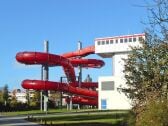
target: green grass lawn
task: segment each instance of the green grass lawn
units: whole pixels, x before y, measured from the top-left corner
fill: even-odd
[[[25,115],[32,114],[30,115],[41,114],[46,114],[46,112],[44,112],[40,110],[29,110],[25,111],[21,111],[9,112],[1,112],[2,115],[11,116]],[[51,113],[57,113],[66,112],[69,110],[63,109],[49,109],[47,113],[50,114]]]
[[[91,114],[91,113],[87,115],[68,115],[62,116],[50,117],[46,117],[36,118],[32,120],[40,124],[46,124],[56,126],[62,126],[66,125],[71,126],[86,126],[84,125],[97,126],[101,125],[104,126],[116,126],[120,124],[123,120],[126,115],[127,117],[127,112],[124,111],[123,114],[120,110],[120,112],[108,113],[103,113],[99,112],[95,114]]]
[[[127,117],[128,111],[118,111],[112,110],[113,111],[106,110],[108,111],[102,111],[95,109],[87,109],[75,110],[75,109],[70,111],[65,109],[49,109],[47,113],[47,114],[44,112],[39,111],[41,110],[22,111],[14,112],[8,112],[2,113],[3,115],[10,116],[21,116],[26,115],[28,118],[28,115],[32,115],[29,117],[33,117],[33,119],[28,120],[31,121],[36,122],[40,124],[47,125],[48,123],[48,126],[52,124],[52,126],[66,126],[64,125],[73,126],[119,126],[119,125],[123,120],[126,115]],[[41,116],[42,114],[43,116],[43,117]]]
[[[112,111],[108,110],[103,110],[105,111],[100,110],[102,111],[95,109],[81,109],[79,110],[75,109],[71,110],[67,110],[66,108],[62,109],[50,109],[47,111],[47,114],[61,113],[65,113],[68,112],[66,113],[73,112],[106,112],[104,111],[108,112],[112,112]],[[46,114],[46,112],[44,112],[40,110],[29,110],[25,111],[21,111],[9,112],[1,112],[2,115],[11,116],[16,116],[21,115],[19,116],[26,115],[31,115],[42,114]],[[116,110],[116,112],[114,109],[113,112],[117,113],[123,112],[121,113],[126,112],[127,112],[127,110],[125,111],[120,111]]]

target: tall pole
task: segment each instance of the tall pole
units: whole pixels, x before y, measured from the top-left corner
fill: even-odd
[[[79,87],[81,87],[82,77],[82,66],[80,64],[78,67],[78,75],[79,79],[78,77],[79,84]],[[82,48],[82,42],[78,41],[78,50],[81,50]],[[79,58],[81,58],[80,56]]]
[[[43,111],[43,91],[41,89],[40,96],[40,110]],[[41,67],[41,80],[43,80],[43,64]]]
[[[79,87],[81,87],[82,77],[82,66],[80,64],[78,67],[78,77]],[[78,41],[78,51],[82,49],[82,42]],[[78,103],[78,109],[80,109],[80,105]],[[81,58],[80,56],[79,58]]]
[[[62,99],[63,95],[61,90],[60,93],[60,106],[62,110]],[[60,80],[62,84],[63,81],[63,77],[62,76]]]
[[[69,106],[70,110],[72,110],[72,106],[73,108],[72,103],[72,95],[70,95],[70,105]]]
[[[44,81],[48,81],[49,77],[49,71],[48,64],[45,64],[44,67],[43,71],[44,69],[43,76]],[[44,112],[47,112],[48,106],[48,91],[44,91]],[[49,51],[49,42],[48,41],[44,41],[44,52],[48,53]]]

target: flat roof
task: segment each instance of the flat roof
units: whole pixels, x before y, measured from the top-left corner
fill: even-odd
[[[100,38],[96,38],[95,41],[103,40],[116,39],[124,38],[137,37],[145,36],[145,33],[139,33],[141,34],[136,34],[124,35],[118,36],[106,37]]]

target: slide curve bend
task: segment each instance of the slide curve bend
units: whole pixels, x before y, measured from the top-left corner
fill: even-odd
[[[90,54],[94,54],[95,50],[94,46],[90,46],[80,50],[63,54],[64,55],[57,55],[48,53],[40,52],[20,52],[16,54],[16,60],[21,63],[31,65],[47,65],[51,67],[56,66],[62,66],[68,81],[67,83],[55,82],[50,81],[34,80],[24,80],[22,83],[22,87],[26,89],[43,90],[54,90],[61,91],[67,93],[69,93],[75,95],[72,99],[73,104],[77,104],[92,105],[97,106],[98,102],[98,96],[97,91],[89,90],[89,88],[93,88],[98,87],[98,86],[97,82],[82,82],[80,88],[78,87],[79,85],[77,80],[76,79],[74,67],[76,67],[80,66],[86,68],[100,68],[104,66],[104,62],[102,60],[94,59],[82,59],[82,57],[84,57]],[[68,98],[66,101],[69,102]]]

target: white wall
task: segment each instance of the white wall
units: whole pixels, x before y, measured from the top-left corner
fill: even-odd
[[[124,69],[124,65],[125,63],[123,59],[127,59],[128,55],[127,53],[117,53],[119,54],[115,54],[112,58],[113,58],[112,63],[113,61],[112,65],[113,64],[112,68],[113,66],[113,73],[112,71],[113,75],[114,76],[119,76],[124,79],[124,75],[123,71]]]
[[[108,76],[104,77],[99,77],[98,83],[99,82],[98,92],[99,96],[98,101],[98,107],[101,111],[101,99],[106,99],[107,101],[107,109],[113,109],[117,110],[118,108],[118,110],[125,109],[131,109],[131,105],[129,100],[125,95],[124,93],[118,91],[118,87],[119,89],[121,85],[125,85],[125,84],[124,80],[119,77],[115,76],[116,77],[112,76],[106,77]],[[114,90],[110,91],[102,91],[101,89],[102,87],[101,83],[104,81],[114,81]]]
[[[128,58],[128,54],[132,51],[131,48],[131,47],[135,47],[142,46],[141,43],[142,40],[145,39],[145,35],[143,32],[142,34],[138,34],[119,36],[110,37],[100,38],[96,38],[95,41],[95,53],[104,58],[112,58],[112,71],[112,76],[100,77],[99,76],[98,83],[98,93],[99,97],[98,104],[99,109],[101,109],[101,101],[102,99],[106,99],[107,103],[107,109],[130,109],[131,107],[131,103],[124,93],[118,91],[118,88],[122,87],[126,87],[125,83],[126,81],[124,77],[124,73],[123,72],[125,63],[123,59],[127,59]],[[114,81],[114,90],[103,90],[102,92],[102,82],[107,82],[110,81]],[[118,42],[115,41],[119,40],[118,41]]]
[[[26,93],[22,92],[19,93],[18,91],[15,95],[18,102],[26,103],[27,101],[26,97]]]

